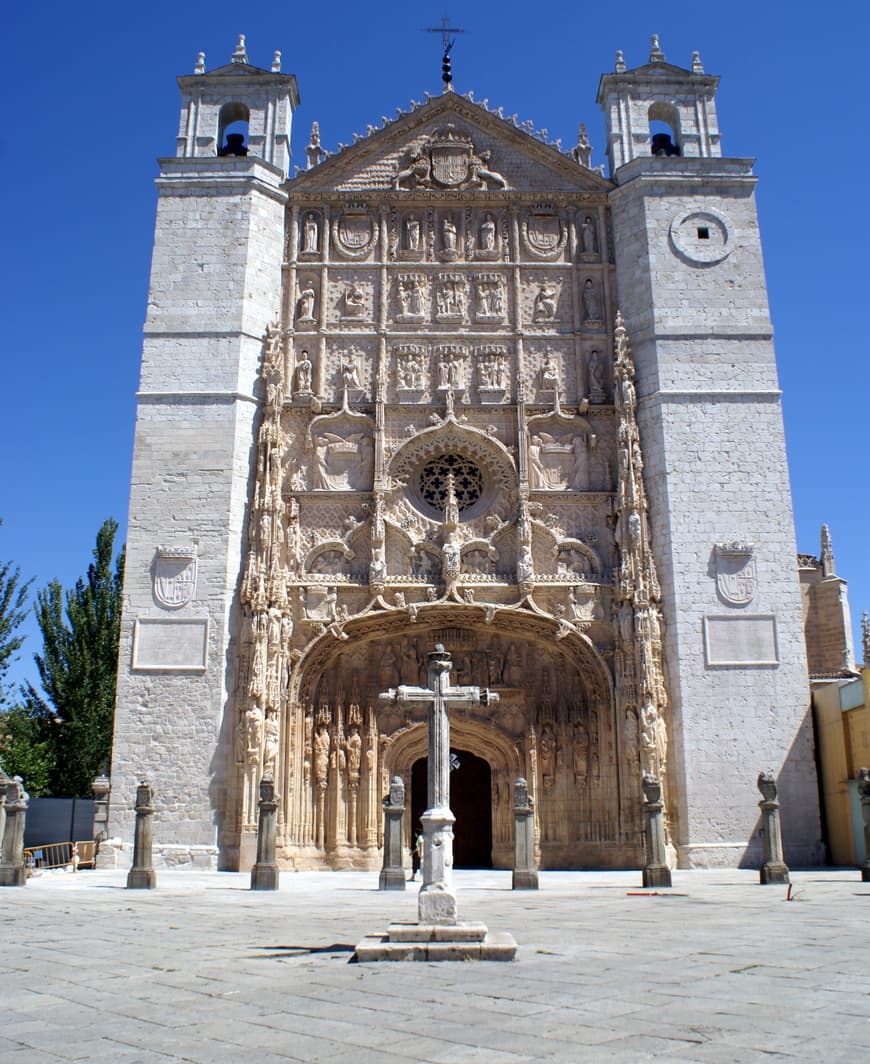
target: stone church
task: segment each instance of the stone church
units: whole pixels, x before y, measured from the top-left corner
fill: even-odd
[[[454,682],[493,688],[500,702],[451,714],[456,866],[512,866],[514,780],[525,777],[534,800],[540,868],[628,868],[642,863],[641,774],[663,779],[670,860],[683,867],[752,865],[759,858],[757,773],[772,768],[780,788],[786,856],[793,865],[818,861],[820,832],[800,594],[783,430],[750,159],[724,155],[716,114],[717,77],[705,73],[696,52],[687,69],[667,62],[655,37],[646,63],[629,70],[621,54],[598,88],[607,130],[607,170],[594,168],[584,126],[572,151],[450,86],[330,154],[313,126],[305,166],[289,179],[291,120],[299,99],[295,76],[251,64],[243,37],[227,65],[178,78],[182,102],[175,157],[160,159],[158,207],[135,436],[112,781],[112,834],[129,846],[136,783],[147,777],[156,794],[155,851],[161,862],[247,869],[255,857],[258,782],[270,774],[279,795],[278,853],[285,868],[378,868],[383,798],[394,775],[406,781],[408,837],[425,805],[425,712],[379,701],[380,691],[425,681],[426,654],[439,642],[451,653]]]

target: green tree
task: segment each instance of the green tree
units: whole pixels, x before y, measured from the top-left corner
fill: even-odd
[[[30,581],[22,583],[20,569],[8,562],[0,563],[0,712],[10,704],[9,693],[6,681],[8,671],[24,641],[24,636],[17,633],[26,616],[26,602]]]
[[[112,558],[117,522],[108,518],[99,530],[91,564],[85,577],[66,593],[56,579],[37,594],[36,615],[43,640],[43,652],[34,656],[44,696],[28,683],[24,691],[29,713],[45,723],[42,733],[51,744],[51,792],[57,796],[90,797],[90,783],[101,770],[111,751],[124,566],[123,547],[113,565]]]
[[[0,765],[10,778],[17,775],[22,776],[26,788],[31,797],[38,797],[49,792],[54,764],[52,749],[51,721],[32,713],[24,706],[16,706],[0,715]]]

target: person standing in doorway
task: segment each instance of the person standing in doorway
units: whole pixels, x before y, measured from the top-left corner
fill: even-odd
[[[420,869],[423,855],[424,842],[421,825],[417,824],[417,832],[414,844],[412,848],[412,874],[409,880],[411,882],[415,881],[417,873]]]

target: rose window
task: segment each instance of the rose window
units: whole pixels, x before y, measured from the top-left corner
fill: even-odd
[[[475,504],[481,497],[483,490],[483,475],[477,465],[465,457],[453,454],[446,454],[432,460],[423,467],[419,475],[419,489],[422,499],[436,510],[443,511],[447,499],[448,489],[448,478],[452,474],[454,492],[460,513]]]

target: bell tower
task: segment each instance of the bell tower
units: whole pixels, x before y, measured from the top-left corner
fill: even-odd
[[[212,864],[231,741],[221,715],[227,701],[227,666],[236,623],[232,610],[241,562],[256,410],[257,371],[266,325],[279,317],[285,204],[292,115],[299,101],[295,76],[283,73],[277,51],[268,70],[250,64],[242,36],[228,64],[209,71],[200,53],[194,74],[178,78],[182,103],[175,157],[159,159],[158,204],[135,433],[113,764],[112,834],[129,840],[137,781],[147,776],[162,804],[181,823],[173,838],[179,861]],[[169,734],[174,751],[170,760],[159,736]],[[168,769],[167,760],[187,765],[183,775]]]
[[[806,659],[796,566],[796,550],[780,400],[755,201],[753,160],[722,155],[715,100],[719,79],[705,74],[697,52],[687,70],[667,63],[655,36],[646,65],[627,70],[620,51],[614,72],[601,77],[598,100],[606,115],[618,300],[633,345],[651,522],[661,583],[672,712],[669,792],[679,861],[682,867],[741,864],[755,859],[758,819],[754,781],[760,769],[772,768],[778,779],[788,860],[811,863],[818,859],[820,834],[814,773]]]

